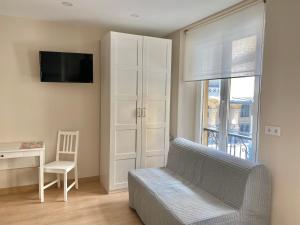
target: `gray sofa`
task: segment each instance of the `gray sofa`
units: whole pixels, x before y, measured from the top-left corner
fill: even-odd
[[[186,140],[181,138],[178,138],[171,142],[166,168],[160,168],[138,169],[129,172],[128,180],[129,184],[129,197],[130,207],[136,210],[137,213],[145,225],[254,225],[268,225],[270,216],[271,192],[271,184],[270,177],[264,166],[232,157],[221,152],[209,149],[203,146]]]

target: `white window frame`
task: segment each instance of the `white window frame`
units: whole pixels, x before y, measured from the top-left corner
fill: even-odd
[[[229,114],[229,110],[230,92],[229,94],[230,86],[230,78],[228,79],[222,79],[221,90],[220,120],[221,121],[220,128],[220,137],[223,137],[219,140],[220,146],[220,150],[226,151],[227,147],[227,142],[228,138],[227,127],[228,123],[227,119]],[[260,104],[261,77],[256,75],[255,79],[254,94],[254,98],[253,119],[252,142],[253,160],[257,161],[258,156],[259,134],[259,126]],[[197,89],[196,110],[197,108],[196,116],[195,137],[195,141],[202,144],[203,130],[204,129],[203,122],[203,111],[202,102],[204,94],[204,83],[202,80],[198,85]]]

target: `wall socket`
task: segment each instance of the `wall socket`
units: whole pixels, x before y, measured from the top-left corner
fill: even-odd
[[[281,134],[281,132],[280,127],[270,126],[265,126],[265,134],[267,135],[276,136],[280,136]]]

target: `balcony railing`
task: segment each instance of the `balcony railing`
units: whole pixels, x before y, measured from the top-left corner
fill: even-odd
[[[239,158],[244,159],[250,160],[252,157],[252,153],[251,155],[252,149],[252,139],[251,137],[229,132],[228,135],[227,143],[226,152],[231,155]],[[212,148],[220,150],[219,139],[219,131],[214,129],[206,128],[204,128],[204,131],[207,132],[207,145]]]

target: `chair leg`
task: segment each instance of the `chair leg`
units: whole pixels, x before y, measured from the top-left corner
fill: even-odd
[[[75,169],[75,188],[78,189],[78,171],[76,166]]]
[[[67,199],[67,174],[65,171],[64,176],[64,200],[66,203]]]
[[[61,187],[60,178],[60,174],[57,174],[57,187],[60,188]]]
[[[43,203],[44,201],[44,172],[42,168],[38,169],[40,170],[39,173],[39,192],[40,202]]]

